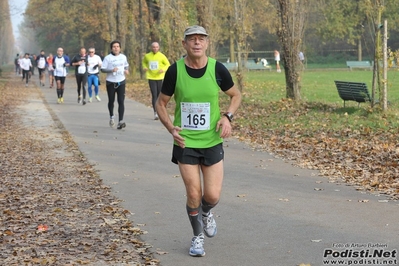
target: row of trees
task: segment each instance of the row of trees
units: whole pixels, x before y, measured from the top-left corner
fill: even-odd
[[[381,18],[389,18],[391,30],[399,26],[399,0],[271,0],[96,0],[29,0],[25,15],[25,19],[18,29],[22,37],[18,40],[23,50],[32,53],[43,49],[48,52],[54,51],[61,45],[67,53],[76,54],[81,46],[91,47],[108,52],[108,44],[115,39],[119,39],[122,43],[123,52],[128,56],[134,74],[139,72],[141,59],[152,41],[160,42],[162,50],[172,62],[184,55],[181,45],[182,33],[188,25],[199,24],[205,27],[211,34],[211,42],[208,55],[218,58],[230,58],[230,61],[242,61],[250,57],[253,50],[264,51],[263,57],[272,58],[272,50],[277,49],[282,52],[287,82],[287,97],[300,99],[300,72],[298,66],[297,54],[301,50],[309,57],[326,47],[333,50],[335,45],[349,49],[358,49],[357,57],[362,60],[362,52],[366,50],[374,57],[374,49],[376,34]],[[391,46],[399,43],[399,37],[395,38],[397,31],[392,30],[389,40]]]
[[[10,55],[14,53],[14,39],[12,31],[12,27],[10,17],[10,10],[8,0],[0,0],[0,36],[2,36],[0,39],[0,67],[4,64],[9,63],[10,59]]]

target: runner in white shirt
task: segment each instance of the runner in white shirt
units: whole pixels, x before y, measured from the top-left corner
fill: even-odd
[[[57,50],[57,56],[54,57],[53,60],[54,75],[56,82],[57,87],[57,91],[58,103],[63,103],[63,97],[65,81],[67,75],[67,71],[66,67],[70,66],[70,62],[68,58],[62,54],[64,53],[63,48],[59,47]]]
[[[115,94],[117,94],[118,108],[118,118],[119,122],[117,128],[117,129],[121,129],[127,126],[123,120],[124,112],[125,86],[125,75],[129,75],[128,65],[129,67],[126,56],[120,53],[121,49],[120,42],[118,41],[112,41],[110,45],[112,52],[104,58],[101,70],[103,73],[107,73],[106,82],[107,91],[108,97],[108,106],[110,118],[110,122],[109,123],[112,128],[114,125],[114,114],[113,110],[114,108]]]
[[[89,48],[88,65],[88,86],[89,102],[92,102],[92,86],[94,85],[95,96],[97,100],[97,101],[101,101],[100,97],[99,96],[99,69],[100,69],[102,65],[102,61],[100,57],[101,56],[96,55],[95,52],[95,48]]]
[[[32,66],[32,65],[31,61],[29,57],[29,53],[25,53],[24,58],[23,57],[20,61],[20,66],[22,70],[22,82],[25,78],[26,80],[25,86],[28,86],[28,84],[31,74],[30,70]]]
[[[44,86],[45,75],[46,65],[46,58],[45,53],[42,49],[39,56],[37,56],[36,61],[39,74],[40,84],[40,85]]]

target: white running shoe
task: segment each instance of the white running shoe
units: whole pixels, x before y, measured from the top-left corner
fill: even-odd
[[[99,96],[97,95],[96,94],[96,98],[99,103],[101,100]]]
[[[109,123],[110,127],[113,127],[115,124],[114,120],[114,116],[113,115],[110,119]]]
[[[210,213],[206,216],[202,215],[203,226],[204,232],[206,236],[210,238],[215,236],[217,233],[217,225],[212,213]]]
[[[205,253],[203,245],[204,245],[204,235],[201,233],[197,236],[192,237],[191,246],[189,250],[189,255],[195,257],[201,257],[205,256]]]

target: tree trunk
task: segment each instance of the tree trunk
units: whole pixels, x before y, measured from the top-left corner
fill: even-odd
[[[137,54],[137,48],[139,45],[139,38],[138,40],[135,27],[134,10],[134,3],[137,1],[131,0],[127,0],[127,8],[126,12],[127,18],[127,25],[126,44],[124,52],[127,57],[129,64],[129,70],[131,75],[134,76],[139,69],[141,69],[141,54]],[[136,62],[140,62],[139,64]]]
[[[387,25],[387,21],[385,18],[384,22],[384,26],[383,45],[383,87],[381,101],[382,99],[382,110],[385,111],[388,109],[387,102],[387,84],[388,80],[387,73],[387,62],[388,64],[387,57],[387,42],[388,36]]]
[[[110,41],[116,40],[115,39],[115,34],[116,30],[115,25],[115,18],[113,1],[103,0],[105,1],[107,6],[108,20],[109,27]]]
[[[139,42],[138,50],[139,54],[139,57],[142,58],[144,57],[145,45],[144,30],[143,11],[142,0],[139,0]],[[143,79],[144,77],[144,70],[143,70],[141,62],[140,63],[140,78]]]
[[[374,65],[373,69],[372,90],[372,94],[371,96],[372,100],[371,107],[373,108],[376,101],[375,99],[376,95],[376,90],[380,88],[380,71],[379,62],[381,58],[380,59],[381,43],[381,38],[380,29],[379,27],[381,23],[382,9],[379,5],[378,10],[377,19],[375,27],[375,34],[374,55]]]
[[[234,9],[235,17],[234,30],[236,39],[237,55],[237,69],[236,74],[237,82],[237,86],[240,91],[243,91],[244,85],[244,74],[242,70],[243,65],[242,60],[242,48],[245,41],[244,33],[243,20],[244,9],[243,6],[243,0],[234,0]]]
[[[148,19],[150,21],[148,21],[150,29],[150,41],[148,45],[154,41],[159,42],[160,38],[159,32],[158,28],[160,20],[160,6],[158,2],[159,1],[150,0],[146,0],[147,5],[149,14]]]
[[[285,71],[286,85],[286,97],[296,100],[300,100],[301,98],[300,90],[301,88],[300,84],[301,78],[300,74],[302,69],[299,59],[299,54],[304,34],[304,29],[307,6],[307,0],[278,0],[279,7],[278,12],[280,20],[279,27],[277,32],[282,48],[282,53],[281,53],[283,65]]]
[[[229,46],[230,62],[236,62],[235,51],[234,39],[234,35],[232,31],[230,31],[229,42]]]
[[[125,23],[123,14],[124,0],[117,0],[116,11],[116,37],[121,43],[121,48],[124,49],[125,47],[126,40],[125,39],[126,33],[125,35],[126,30],[124,29]]]
[[[357,47],[358,51],[358,61],[362,61],[362,45],[361,38],[359,38]]]

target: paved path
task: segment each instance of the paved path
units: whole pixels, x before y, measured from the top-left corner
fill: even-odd
[[[334,244],[383,244],[385,251],[397,250],[399,246],[399,203],[394,201],[384,202],[386,197],[362,193],[349,186],[330,183],[326,178],[318,177],[317,172],[298,168],[264,152],[259,152],[233,138],[225,141],[225,180],[220,204],[214,209],[218,225],[218,235],[212,239],[205,239],[206,256],[202,258],[192,258],[187,254],[192,232],[186,213],[184,186],[179,176],[178,167],[170,162],[172,139],[159,121],[154,121],[152,109],[127,98],[125,119],[127,127],[121,131],[108,127],[107,95],[102,91],[101,97],[104,101],[89,103],[84,106],[78,104],[74,78],[69,76],[66,82],[65,104],[56,104],[56,90],[42,87],[44,103],[42,108],[50,108],[73,137],[82,152],[95,167],[106,184],[111,186],[116,196],[122,200],[125,208],[135,213],[132,217],[135,224],[143,224],[142,229],[149,232],[141,238],[153,246],[153,252],[168,253],[155,256],[166,266],[209,265],[244,265],[293,266],[302,263],[309,263],[313,266],[323,265],[324,250],[332,248]],[[397,259],[395,254],[387,253],[389,259]],[[333,250],[346,251],[340,245]],[[360,251],[363,249],[354,247],[350,249]],[[376,248],[367,247],[370,253]]]

